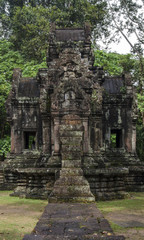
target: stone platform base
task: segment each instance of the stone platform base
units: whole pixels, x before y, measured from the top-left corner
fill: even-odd
[[[55,204],[50,202],[46,207],[44,212],[32,233],[24,236],[23,240],[67,240],[93,240],[91,239],[100,240],[122,240],[126,239],[122,236],[115,236],[108,222],[97,208],[95,203],[87,204],[73,203],[75,204],[68,203],[64,203],[60,204],[60,203]]]

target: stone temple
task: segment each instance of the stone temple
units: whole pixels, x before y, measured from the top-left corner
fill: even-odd
[[[6,160],[2,163],[3,167],[3,181],[1,181],[1,188],[10,189],[15,189],[12,195],[30,198],[39,198],[44,199],[49,198],[50,202],[74,201],[79,202],[91,202],[98,199],[105,199],[122,198],[126,196],[128,191],[144,191],[144,166],[139,160],[136,153],[136,121],[137,117],[135,97],[131,79],[129,75],[110,77],[101,68],[94,66],[94,58],[91,45],[91,34],[90,27],[86,24],[84,28],[66,29],[56,29],[55,25],[52,25],[49,37],[49,44],[47,58],[47,68],[39,69],[36,78],[24,78],[20,69],[14,69],[12,88],[6,104],[7,106],[8,120],[11,126],[11,151]]]

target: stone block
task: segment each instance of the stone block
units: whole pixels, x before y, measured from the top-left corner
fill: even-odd
[[[80,160],[81,158],[81,152],[73,151],[75,152],[62,152],[62,159],[65,160]]]
[[[81,153],[82,151],[81,147],[79,146],[81,145],[75,145],[77,144],[72,145],[71,144],[67,145],[62,145],[61,149],[63,153],[66,152],[72,153],[70,152],[74,153],[72,152],[77,152]]]
[[[80,168],[81,166],[81,160],[62,160],[62,167],[65,168]]]
[[[63,145],[76,145],[80,147],[82,143],[81,144],[82,140],[81,137],[61,137],[62,146]]]
[[[66,176],[64,175],[71,176],[78,176],[76,175],[80,176],[78,175],[83,176],[83,170],[80,168],[62,168],[60,171],[60,175]]]
[[[62,132],[61,130],[60,136],[63,137],[79,137],[79,138],[83,136],[83,132],[79,131],[67,131],[63,130]]]

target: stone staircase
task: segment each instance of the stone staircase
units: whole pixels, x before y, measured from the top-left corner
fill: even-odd
[[[62,163],[62,168],[60,171],[60,178],[55,182],[53,190],[49,198],[49,202],[91,202],[95,201],[95,197],[94,196],[91,192],[90,187],[88,181],[84,178],[83,174],[83,170],[81,168],[82,163],[81,162],[81,158],[82,146],[81,146],[83,134],[82,126],[68,125],[61,125],[60,130],[61,149]]]
[[[0,190],[4,190],[5,189],[4,185],[5,187],[5,180],[4,182],[5,178],[4,180],[4,174],[2,166],[0,166]]]

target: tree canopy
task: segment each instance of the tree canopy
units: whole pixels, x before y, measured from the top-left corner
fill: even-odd
[[[105,18],[107,9],[107,5],[105,0],[59,0],[49,1],[39,0],[35,1],[31,0],[27,1],[26,0],[20,1],[0,0],[1,4],[0,14],[1,24],[1,36],[11,40],[10,41],[14,43],[15,50],[19,50],[25,57],[27,59],[37,59],[41,61],[45,53],[48,44],[48,40],[49,28],[51,22],[55,22],[58,27],[83,26],[85,22],[90,22],[95,30],[95,35],[100,36],[102,31],[106,33],[107,31]],[[101,31],[98,30],[101,28]]]

